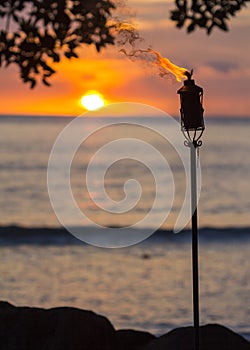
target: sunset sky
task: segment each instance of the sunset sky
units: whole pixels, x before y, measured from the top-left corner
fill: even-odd
[[[1,103],[0,114],[45,115],[66,115],[77,116],[85,111],[80,104],[81,97],[89,90],[96,90],[103,95],[107,103],[118,102],[133,102],[144,103],[161,109],[173,115],[177,115],[179,110],[179,101],[176,92],[182,85],[172,79],[163,79],[153,74],[150,70],[126,58],[117,47],[109,47],[98,54],[93,47],[84,46],[80,53],[81,59],[65,60],[56,66],[57,72],[51,79],[52,86],[48,88],[40,84],[32,90],[19,79],[17,68],[0,69],[0,99]],[[204,88],[206,116],[250,116],[250,47],[249,43],[250,31],[250,7],[244,9],[234,18],[230,22],[230,31],[226,33],[215,29],[209,37],[204,30],[197,31],[192,34],[186,34],[185,30],[177,30],[173,22],[169,20],[169,12],[175,1],[127,0],[130,11],[136,14],[133,21],[138,25],[141,35],[145,40],[141,46],[145,48],[150,46],[178,65],[194,70],[194,78],[197,84]]]

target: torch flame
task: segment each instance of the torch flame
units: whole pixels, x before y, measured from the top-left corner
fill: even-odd
[[[143,49],[137,48],[137,44],[143,41],[138,31],[134,25],[130,23],[118,22],[114,25],[117,32],[117,42],[118,46],[124,47],[118,51],[122,52],[132,59],[137,59],[147,62],[147,61],[160,69],[159,76],[165,76],[167,72],[171,73],[175,76],[177,81],[180,82],[182,78],[186,78],[191,79],[192,75],[192,69],[190,72],[185,68],[180,67],[174,64],[168,59],[161,56],[159,52],[156,51],[151,48]],[[156,59],[154,59],[153,62],[151,57],[148,61],[148,56],[151,56],[151,54],[155,56]],[[132,49],[130,50],[126,49],[128,45]]]
[[[147,50],[152,53],[157,57],[157,62],[155,63],[159,65],[170,72],[175,75],[177,81],[180,82],[182,78],[191,78],[192,72],[191,73],[185,68],[180,67],[174,64],[168,59],[163,57],[156,51],[150,48]]]

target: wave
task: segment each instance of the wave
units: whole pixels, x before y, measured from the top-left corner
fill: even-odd
[[[23,244],[38,245],[84,245],[87,244],[79,240],[62,227],[49,228],[47,227],[32,227],[10,226],[2,226],[0,229],[0,246],[13,245],[19,245]],[[234,244],[243,242],[250,243],[250,227],[243,227],[217,228],[207,227],[199,229],[199,240],[201,244],[211,242],[224,243],[227,241],[233,242]],[[159,241],[166,241],[169,243],[188,243],[191,239],[191,231],[186,229],[176,235],[170,230],[158,230],[150,237],[143,242],[149,243],[159,243]],[[128,229],[128,233],[138,233],[139,229]],[[86,227],[86,232],[90,233],[94,229],[91,227]],[[111,230],[117,227],[110,227]]]

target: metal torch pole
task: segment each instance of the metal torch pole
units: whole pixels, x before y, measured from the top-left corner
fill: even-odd
[[[193,308],[194,330],[194,349],[199,350],[199,293],[198,256],[198,237],[197,214],[197,146],[198,148],[197,142],[194,141],[190,146],[191,170],[191,193],[192,215],[192,262],[193,284]]]

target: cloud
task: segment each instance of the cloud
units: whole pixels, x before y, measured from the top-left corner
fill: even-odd
[[[207,63],[208,66],[211,67],[217,71],[224,73],[228,73],[233,70],[236,70],[241,65],[235,62],[217,61],[212,61]]]

